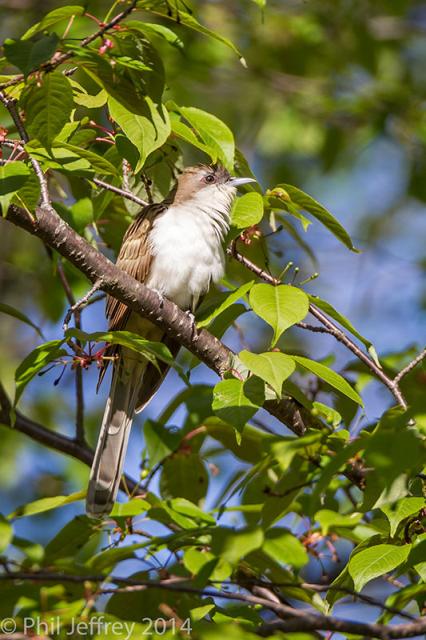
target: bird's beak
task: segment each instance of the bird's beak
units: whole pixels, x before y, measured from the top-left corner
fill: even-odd
[[[234,187],[238,187],[245,184],[253,182],[256,182],[256,180],[252,178],[236,177],[231,177],[227,184],[229,184]]]

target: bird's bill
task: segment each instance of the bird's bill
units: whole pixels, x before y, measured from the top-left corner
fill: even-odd
[[[256,182],[256,180],[252,178],[236,177],[232,177],[229,181],[228,183],[233,186],[236,187],[249,183],[254,182]]]

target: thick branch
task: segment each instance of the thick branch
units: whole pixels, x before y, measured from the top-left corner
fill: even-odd
[[[174,304],[166,299],[159,300],[159,295],[118,268],[80,236],[62,220],[51,206],[40,206],[35,213],[36,218],[32,221],[23,209],[15,205],[11,205],[6,216],[7,220],[36,236],[67,259],[92,282],[100,281],[101,289],[123,302],[134,311],[149,319],[186,348],[220,376],[226,371],[232,368],[234,353],[205,329],[195,330],[191,318]],[[304,409],[291,399],[283,399],[279,401],[266,401],[265,409],[285,424],[298,435],[302,434],[306,426],[317,424],[316,420]]]

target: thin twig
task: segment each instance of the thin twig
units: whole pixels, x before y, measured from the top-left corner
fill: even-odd
[[[63,326],[64,333],[67,329],[72,316],[74,314],[87,304],[92,295],[102,287],[103,283],[102,279],[98,279],[94,284],[88,292],[80,299],[76,302],[74,301],[68,310],[64,319]]]
[[[149,204],[131,192],[120,188],[110,184],[100,179],[95,178],[90,180],[97,185],[102,188],[110,191],[122,196],[123,197],[136,203],[143,207],[145,207]]]
[[[75,436],[76,442],[85,443],[84,418],[84,402],[83,379],[83,374],[82,367],[78,366],[75,369],[76,410]],[[81,314],[80,307],[75,307],[75,298],[70,285],[62,264],[61,259],[58,259],[57,266],[57,272],[66,296],[69,304],[74,307],[74,317],[75,327],[80,330],[82,329],[81,320]],[[76,340],[77,347],[81,350],[82,346],[80,341]]]
[[[396,375],[394,379],[394,383],[399,384],[402,378],[408,374],[413,369],[423,360],[426,358],[426,347],[424,350]]]
[[[315,325],[312,325],[304,322],[300,322],[295,325],[298,327],[313,332],[329,334],[330,335],[334,335],[334,332],[328,328]]]
[[[102,36],[125,18],[135,9],[138,0],[132,0],[129,6],[94,33],[80,41],[80,47],[85,47],[93,42],[93,41]],[[43,71],[51,71],[75,56],[75,52],[73,50],[57,55],[50,61],[43,63],[36,69],[32,73]],[[0,90],[13,86],[25,80],[24,74],[19,74],[12,79],[0,85]]]

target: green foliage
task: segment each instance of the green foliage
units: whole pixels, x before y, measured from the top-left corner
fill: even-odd
[[[305,293],[299,289],[286,285],[275,286],[267,284],[258,284],[253,286],[250,292],[250,303],[255,313],[272,327],[274,331],[272,346],[275,346],[284,331],[295,324],[303,320],[307,314],[309,304],[308,299]]]
[[[69,119],[73,108],[73,97],[71,83],[61,72],[53,72],[46,75],[41,86],[34,84],[30,85],[24,96],[23,105],[26,111],[26,126],[30,135],[35,139],[40,141],[46,149],[50,150],[53,142]]]
[[[384,544],[380,544],[361,551],[352,557],[348,565],[348,570],[354,581],[355,590],[359,591],[371,580],[393,570],[404,562],[407,558],[410,551],[410,545],[407,545],[399,547],[394,545]]]
[[[85,277],[20,231],[13,235],[7,222],[0,219],[5,269],[1,268],[2,376],[16,382],[12,412],[1,387],[2,462],[0,480],[17,506],[0,519],[0,545],[3,567],[30,575],[41,570],[60,576],[53,582],[0,580],[0,616],[16,616],[18,635],[25,616],[60,619],[61,627],[50,635],[61,640],[73,621],[87,622],[100,613],[111,623],[136,623],[131,634],[122,639],[140,638],[150,629],[143,617],[167,621],[168,630],[152,637],[244,640],[257,637],[268,608],[236,598],[271,587],[271,599],[323,613],[373,581],[384,604],[416,617],[421,613],[425,594],[425,486],[424,365],[419,363],[400,383],[409,411],[393,407],[397,399],[383,390],[363,405],[364,387],[375,379],[373,369],[358,361],[347,363],[333,338],[305,332],[312,304],[349,334],[386,376],[394,377],[419,352],[416,346],[379,358],[361,323],[317,295],[329,281],[309,282],[311,263],[321,273],[324,245],[311,240],[312,229],[320,229],[338,256],[358,251],[344,225],[322,204],[299,187],[315,190],[330,168],[337,169],[336,200],[342,202],[342,186],[353,158],[377,139],[394,140],[406,156],[409,203],[425,198],[423,149],[425,138],[419,41],[407,3],[382,2],[378,9],[345,3],[268,3],[264,0],[222,2],[139,0],[137,10],[87,43],[82,40],[130,6],[129,2],[93,2],[92,19],[82,4],[56,7],[27,28],[23,35],[4,40],[0,84],[29,137],[27,143],[11,112],[2,109],[1,136],[7,138],[0,164],[0,203],[5,217],[11,204],[22,207],[35,230],[40,193],[37,163],[45,174],[55,211],[92,246],[114,259],[124,233],[141,206],[99,185],[129,190],[144,201],[160,201],[170,192],[181,169],[190,164],[220,162],[235,176],[259,177],[259,183],[245,186],[233,203],[227,243],[240,253],[240,262],[228,259],[226,277],[205,298],[196,313],[196,326],[224,339],[235,351],[221,380],[201,377],[196,357],[180,354],[178,363],[166,345],[126,331],[61,330],[66,307],[88,290]],[[75,380],[83,379],[85,437],[91,443],[101,415],[87,371],[101,362],[104,342],[132,350],[156,366],[169,365],[185,380],[182,391],[173,371],[142,420],[143,446],[135,435],[131,449],[135,477],[105,522],[81,515],[90,451],[81,436],[74,438]],[[389,239],[395,218],[395,202],[385,213],[356,211],[349,198],[346,207],[357,246]],[[40,448],[51,439],[77,459],[61,458]],[[100,315],[82,307],[83,327],[97,328]],[[313,632],[275,632],[272,637],[311,640]],[[24,435],[33,428],[38,445],[22,452]],[[400,578],[385,594],[379,593],[387,574]],[[66,373],[53,391],[47,370]],[[394,614],[382,607],[376,621],[388,625]],[[351,286],[343,272],[333,280],[342,291]],[[285,263],[300,260],[302,278]],[[139,584],[138,588],[118,581],[117,575]],[[273,287],[271,274],[284,283]],[[362,194],[371,209],[370,191]],[[222,591],[236,600],[215,597]],[[316,580],[320,590],[305,585]]]
[[[5,216],[9,205],[14,195],[27,183],[30,176],[30,169],[22,162],[11,162],[0,167],[0,202],[2,209],[3,216]]]

